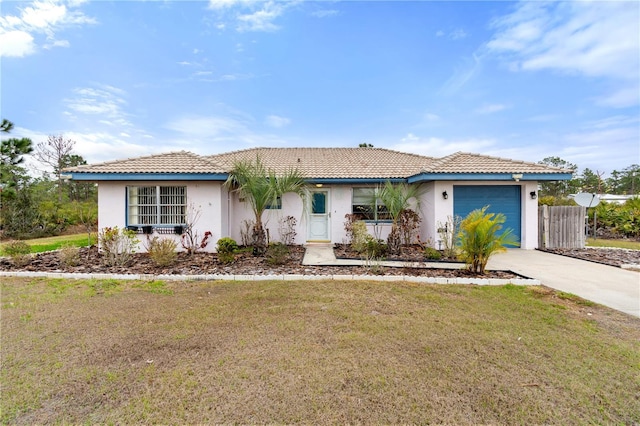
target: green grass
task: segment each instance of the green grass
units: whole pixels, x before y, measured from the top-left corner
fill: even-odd
[[[423,285],[404,283],[317,281],[196,282],[32,279],[6,278],[0,283],[1,320],[0,424],[76,424],[329,423],[392,424],[408,423],[491,424],[632,424],[640,422],[640,320],[598,305],[586,304],[575,295],[555,292],[545,287]]]
[[[31,246],[31,253],[38,253],[48,251],[56,250],[60,248],[64,245],[70,245],[79,247],[83,247],[87,246],[88,236],[86,233],[67,235],[26,240],[24,241]],[[91,245],[96,244],[97,240],[96,233],[91,233]]]
[[[590,247],[608,247],[629,249],[640,250],[640,241],[624,240],[616,240],[600,239],[588,238],[586,245]]]

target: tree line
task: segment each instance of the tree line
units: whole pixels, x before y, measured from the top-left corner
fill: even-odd
[[[85,159],[73,151],[75,142],[60,135],[49,135],[47,139],[35,145],[29,138],[2,138],[0,145],[0,238],[32,238],[59,234],[71,225],[80,225],[89,230],[97,224],[97,189],[94,183],[66,181],[63,168],[85,164]],[[25,161],[29,156],[46,170],[39,176],[34,176],[25,166]],[[13,130],[13,123],[3,118],[0,127],[0,134],[5,137]]]
[[[601,194],[636,195],[640,193],[640,164],[633,164],[621,170],[615,170],[610,173],[609,177],[603,179],[605,172],[597,170],[595,171],[589,168],[584,168],[580,174],[577,165],[557,157],[546,157],[538,163],[562,168],[573,174],[573,178],[567,181],[547,182],[540,183],[540,196],[550,196],[558,198],[566,198],[571,194],[575,194],[579,192],[584,192]]]

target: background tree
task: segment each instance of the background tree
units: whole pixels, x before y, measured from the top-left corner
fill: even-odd
[[[20,166],[24,161],[24,156],[29,154],[33,151],[31,139],[26,138],[11,138],[0,141],[0,184],[2,184],[2,198],[14,196],[18,182],[24,182],[27,175],[26,170]],[[7,135],[13,128],[13,123],[3,118],[0,127],[0,132]]]
[[[255,221],[252,232],[252,243],[254,255],[263,255],[267,248],[267,241],[262,219],[263,214],[269,205],[275,205],[279,197],[288,192],[295,192],[305,200],[307,192],[306,185],[300,172],[296,169],[291,169],[282,174],[277,174],[272,170],[266,167],[257,156],[255,162],[245,161],[236,162],[224,186],[237,191],[241,197],[245,199],[251,207],[255,216]]]
[[[540,182],[540,196],[567,197],[570,193],[575,193],[579,184],[575,179],[568,181],[544,182]],[[569,173],[575,174],[578,169],[577,165],[574,164],[555,156],[553,157],[547,157],[537,163],[564,169]]]
[[[600,194],[606,192],[606,184],[603,182],[602,177],[603,173],[597,171],[595,172],[588,168],[585,168],[579,180],[580,184],[580,191],[584,192]]]
[[[53,170],[56,177],[58,186],[57,188],[58,202],[62,204],[62,189],[63,185],[62,174],[62,169],[66,166],[65,162],[71,158],[71,153],[75,144],[74,140],[68,139],[64,139],[62,135],[49,135],[47,141],[39,143],[36,148],[34,155],[37,160],[46,165],[50,166]]]
[[[611,173],[611,175],[606,181],[610,191],[615,194],[626,194],[633,195],[638,194],[640,187],[640,165],[636,164],[632,164],[621,171],[615,170]]]

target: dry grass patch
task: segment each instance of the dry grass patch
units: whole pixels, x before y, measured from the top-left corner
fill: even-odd
[[[45,423],[348,423],[640,423],[640,320],[600,306],[592,306],[542,287],[425,286],[402,283],[354,282],[146,282],[37,280],[10,278],[2,282],[2,423]]]

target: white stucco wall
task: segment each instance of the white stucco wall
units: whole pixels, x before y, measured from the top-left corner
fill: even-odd
[[[151,186],[155,185],[168,186],[187,186],[187,202],[200,211],[200,217],[194,228],[201,239],[207,231],[212,232],[212,236],[203,251],[210,252],[215,251],[216,241],[222,236],[226,226],[226,218],[223,214],[226,203],[226,194],[221,187],[221,182],[191,182],[167,181],[159,182],[141,181],[139,182],[100,182],[98,186],[98,198],[99,202],[98,215],[98,228],[115,227],[123,228],[127,226],[126,191],[126,186]],[[139,234],[138,252],[145,252],[147,235]],[[161,234],[162,238],[171,238],[180,243],[180,236],[172,234]],[[150,236],[159,234],[155,233]]]
[[[249,204],[240,201],[237,193],[228,193],[221,182],[186,182],[188,203],[192,203],[200,209],[202,215],[194,227],[202,237],[206,231],[211,231],[213,235],[204,251],[213,252],[218,239],[228,235],[241,244],[241,227],[244,220],[255,220]],[[453,185],[504,185],[508,182],[443,181],[423,183],[424,193],[420,202],[419,214],[422,218],[419,235],[422,241],[438,249],[438,240],[442,238],[438,233],[438,228],[453,216]],[[128,184],[132,186],[157,185],[159,182],[101,182],[98,187],[99,207],[99,228],[119,226],[126,227],[126,188]],[[285,194],[282,200],[282,209],[267,210],[263,217],[265,228],[269,229],[270,241],[280,241],[279,228],[279,218],[290,215],[297,220],[295,244],[304,244],[307,240],[307,230],[306,209],[303,209],[303,201],[295,194]],[[329,191],[330,225],[329,234],[333,243],[347,242],[347,237],[344,228],[345,215],[351,213],[352,185],[325,185],[321,188]],[[521,247],[525,249],[533,249],[537,247],[537,200],[531,200],[530,192],[537,191],[537,182],[513,182],[521,187]],[[387,223],[376,225],[367,223],[368,232],[386,241],[391,225]],[[185,185],[185,182],[166,181],[162,185]],[[164,233],[163,236],[173,238],[179,241],[179,236]],[[449,196],[445,201],[442,195],[445,190]],[[139,249],[144,252],[145,246],[141,243]],[[145,235],[140,235],[141,240],[145,239]]]

